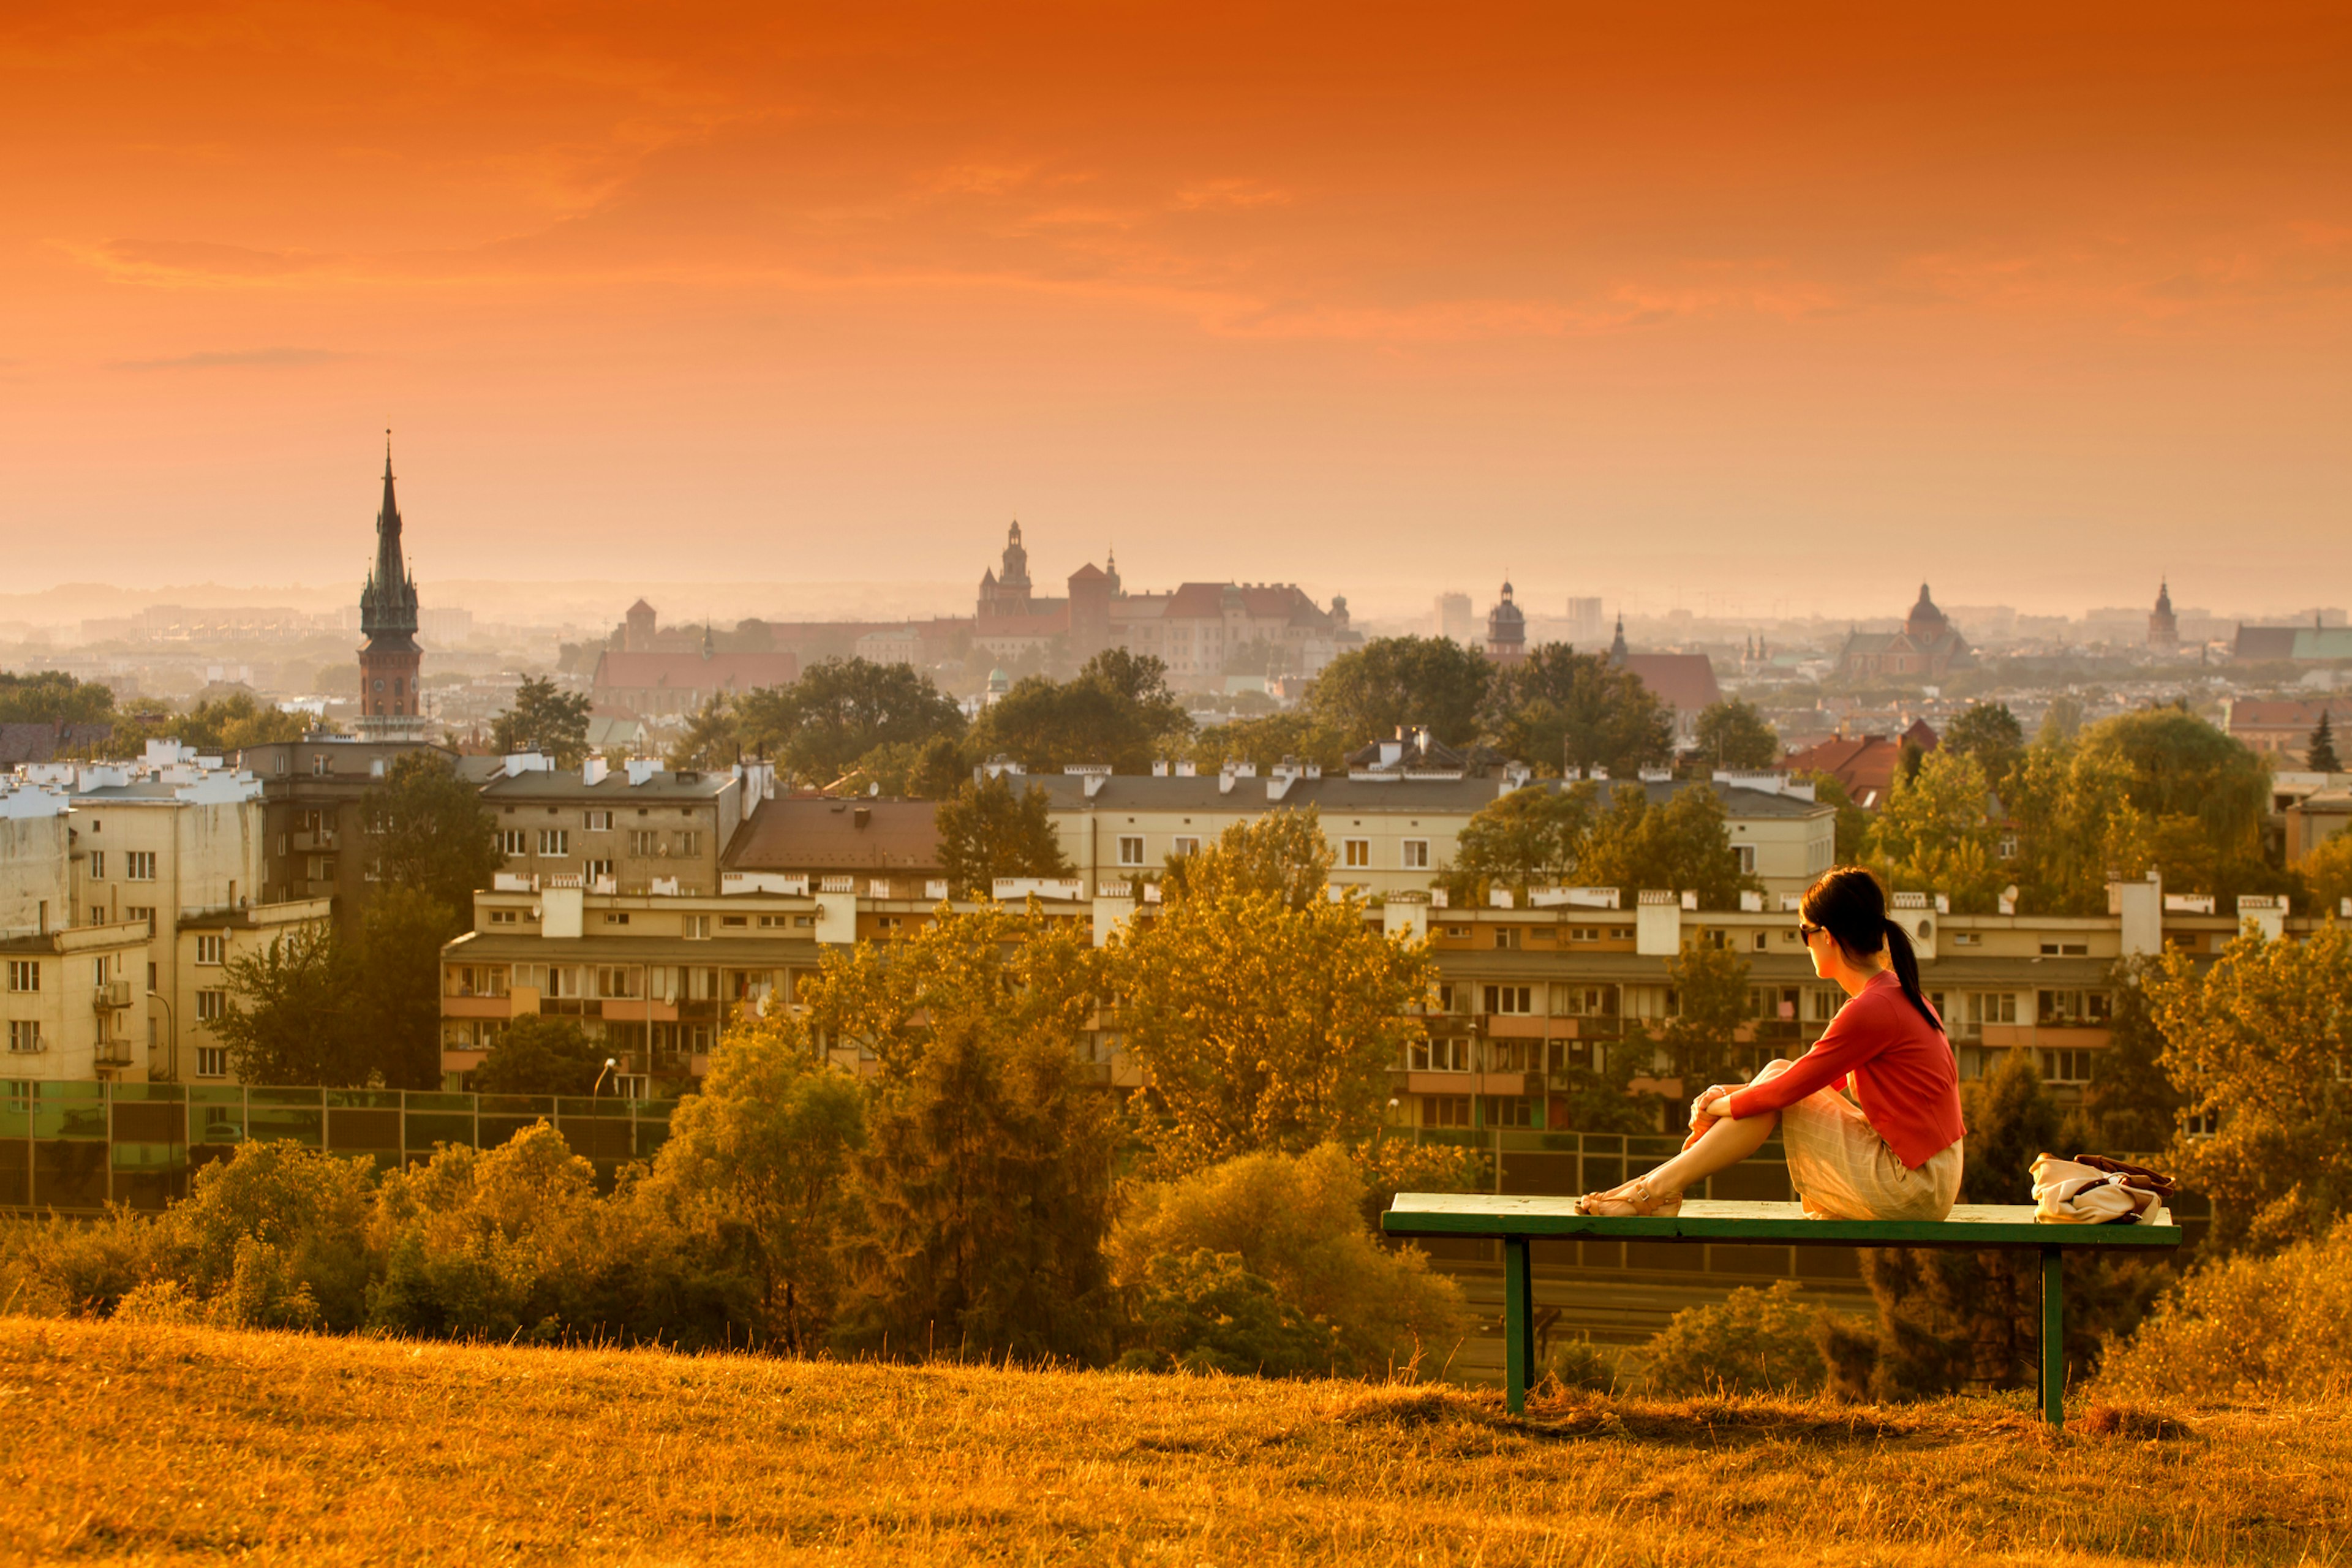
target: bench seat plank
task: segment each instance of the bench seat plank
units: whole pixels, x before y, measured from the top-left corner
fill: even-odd
[[[2039,1247],[2168,1247],[2181,1244],[2178,1223],[2090,1225],[2039,1223],[2031,1205],[1958,1205],[1942,1221],[1860,1221],[1806,1218],[1799,1203],[1687,1200],[1675,1217],[1615,1217],[1578,1215],[1571,1197],[1453,1194],[1399,1194],[1381,1219],[1384,1234],[1401,1237],[1585,1237],[1602,1238],[1966,1248],[2029,1246]]]

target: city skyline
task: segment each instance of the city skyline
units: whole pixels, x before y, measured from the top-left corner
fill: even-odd
[[[1438,32],[1388,12],[1255,24],[1190,10],[842,21],[698,7],[678,26],[572,18],[560,38],[521,23],[404,6],[373,29],[271,13],[230,3],[173,15],[61,13],[17,29],[0,58],[0,121],[29,149],[0,228],[0,457],[12,473],[10,587],[28,591],[133,563],[151,581],[341,581],[373,432],[393,424],[407,455],[419,579],[575,577],[580,563],[688,557],[654,577],[956,581],[974,539],[1017,515],[1076,559],[1115,544],[1139,583],[1231,573],[1380,602],[1433,576],[1479,595],[1502,578],[1619,598],[1726,595],[1837,615],[1902,605],[1924,575],[1951,600],[2047,611],[2134,601],[2160,570],[2213,606],[2326,601],[2351,567],[2344,263],[2352,240],[2344,21],[2317,7],[2116,27],[2019,12],[1936,23],[1814,13],[1645,19],[1476,11]]]

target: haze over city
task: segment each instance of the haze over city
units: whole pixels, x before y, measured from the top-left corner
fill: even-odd
[[[1924,576],[1945,600],[2057,614],[2144,600],[2160,572],[2217,608],[2290,611],[2352,566],[2346,326],[2352,318],[2352,98],[2341,13],[2321,5],[2133,15],[2128,33],[2021,5],[1937,18],[1829,7],[1638,15],[1475,5],[1436,26],[1408,8],[895,10],[886,18],[706,5],[563,17],[428,5],[362,11],[222,5],[17,7],[0,54],[0,126],[15,153],[0,236],[0,458],[9,476],[7,593],[73,582],[349,584],[363,571],[377,432],[396,427],[421,578],[962,582],[972,544],[1017,515],[1055,560],[1118,549],[1131,582],[1276,578],[1402,612],[1442,578],[1481,594],[1499,579],[1656,610],[1737,602],[1747,615],[1897,613]]]

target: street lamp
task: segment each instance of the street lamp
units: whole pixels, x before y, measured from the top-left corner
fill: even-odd
[[[595,1083],[592,1089],[592,1099],[601,1093],[602,1087],[607,1076],[612,1075],[619,1065],[616,1058],[608,1057],[605,1061]]]

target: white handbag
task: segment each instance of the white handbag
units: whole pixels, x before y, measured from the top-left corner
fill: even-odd
[[[2161,1193],[2134,1184],[2129,1172],[2106,1172],[2089,1165],[2043,1153],[2037,1158],[2031,1168],[2037,1222],[2074,1224],[2134,1223],[2168,1225],[2172,1221]]]

